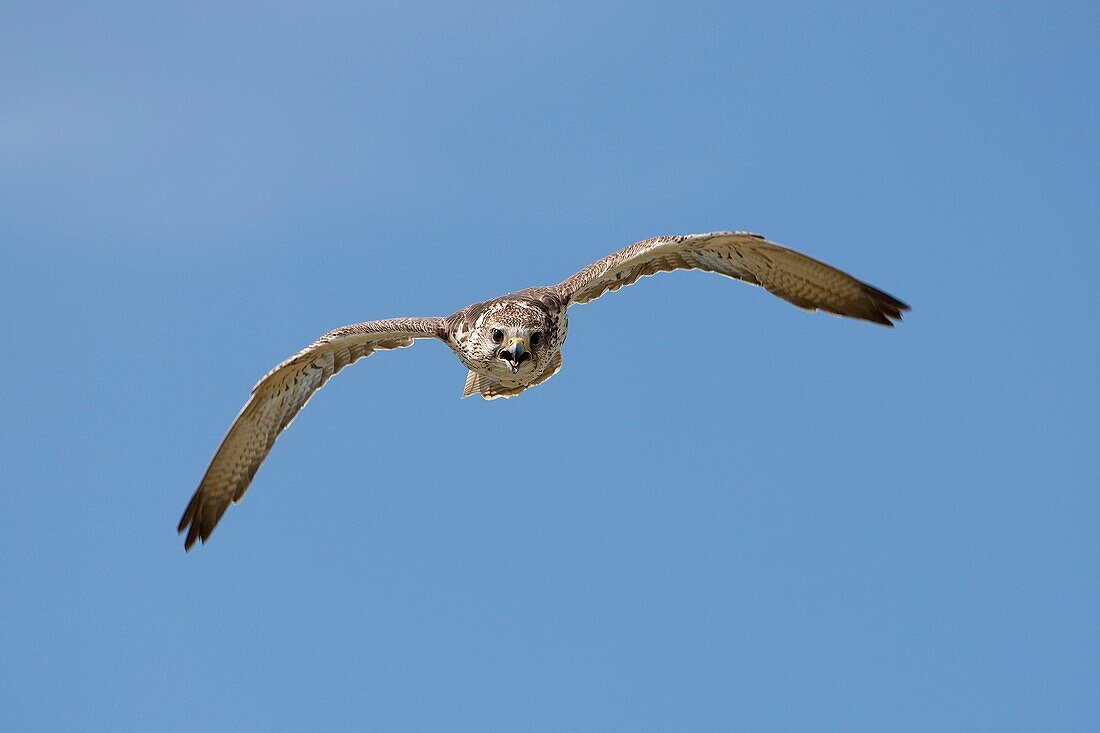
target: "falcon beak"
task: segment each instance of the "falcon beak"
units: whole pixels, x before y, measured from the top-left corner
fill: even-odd
[[[499,353],[499,357],[507,362],[510,366],[513,374],[518,372],[519,367],[523,362],[531,357],[527,340],[518,336],[509,340],[507,347],[502,349]]]

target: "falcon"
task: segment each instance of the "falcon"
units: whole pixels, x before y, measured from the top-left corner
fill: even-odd
[[[468,370],[462,397],[478,394],[485,399],[510,398],[553,377],[563,367],[561,350],[567,336],[569,306],[588,302],[656,273],[683,269],[708,271],[756,285],[803,309],[823,311],[892,327],[909,305],[833,267],[748,232],[717,232],[682,236],[661,236],[636,243],[593,263],[558,285],[530,288],[468,306],[447,317],[401,318],[363,322],[335,329],[274,368],[259,381],[219,447],[178,525],[188,551],[198,539],[205,543],[230,504],[240,501],[277,438],[316,392],[338,371],[378,350],[405,348],[420,338],[443,340]]]

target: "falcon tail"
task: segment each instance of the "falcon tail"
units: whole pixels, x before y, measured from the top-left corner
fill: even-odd
[[[490,379],[471,370],[468,374],[462,396],[463,399],[475,393],[480,393],[483,398],[489,400],[499,398],[509,398],[519,394],[526,389],[526,385],[515,387],[506,387]]]

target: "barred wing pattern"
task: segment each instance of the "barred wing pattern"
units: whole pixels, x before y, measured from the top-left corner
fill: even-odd
[[[831,266],[747,232],[716,232],[696,235],[658,237],[633,244],[587,267],[557,286],[558,293],[570,303],[585,303],[656,273],[681,269],[698,269],[720,274],[760,286],[797,306],[811,311],[818,310],[892,326],[910,306],[893,297]]]
[[[344,367],[380,349],[395,349],[410,346],[414,339],[438,337],[445,326],[442,318],[403,318],[367,322],[342,327],[328,333],[268,373],[253,389],[250,397],[223,440],[179,523],[178,532],[188,531],[184,547],[189,550],[196,540],[206,541],[229,505],[240,501],[259,467],[270,451],[275,440],[289,425],[315,392]]]

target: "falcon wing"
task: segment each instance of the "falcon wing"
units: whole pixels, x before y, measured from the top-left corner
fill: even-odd
[[[288,426],[314,393],[341,369],[378,349],[395,349],[410,346],[414,339],[438,337],[445,326],[442,318],[406,318],[366,322],[342,327],[328,333],[268,373],[253,389],[250,397],[227,433],[183,515],[178,528],[180,533],[187,529],[185,548],[189,550],[196,540],[206,541],[229,505],[240,501],[259,467],[270,451],[276,438]]]
[[[640,278],[661,272],[682,269],[697,269],[714,272],[760,286],[799,307],[809,310],[820,310],[890,326],[910,307],[905,303],[833,267],[767,240],[762,236],[745,232],[717,232],[704,234],[654,238],[633,244],[585,268],[555,288],[568,303],[586,303],[606,293],[634,283]]]

